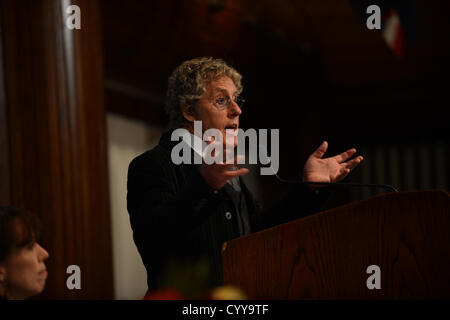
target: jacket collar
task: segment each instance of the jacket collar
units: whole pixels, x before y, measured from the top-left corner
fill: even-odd
[[[159,145],[164,148],[170,151],[171,151],[173,147],[179,143],[179,141],[172,141],[171,138],[172,133],[176,128],[171,128],[169,129],[163,133],[159,141]]]
[[[187,140],[182,140],[188,146],[198,154],[201,155],[203,154],[203,150],[204,142],[201,138],[191,133],[189,133],[189,135],[190,139],[186,141]],[[169,150],[171,150],[176,144],[180,143],[181,140],[172,141],[171,138],[173,131],[181,128],[172,128],[165,132],[164,132],[160,140],[159,144],[163,147]]]

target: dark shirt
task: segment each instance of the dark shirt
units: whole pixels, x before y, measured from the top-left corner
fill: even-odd
[[[233,202],[235,210],[237,216],[236,217],[238,225],[239,232],[239,236],[249,235],[251,232],[249,217],[246,202],[246,200],[241,188],[240,177],[231,179],[223,188],[229,197],[230,197]]]
[[[168,258],[175,257],[179,259],[194,259],[206,258],[210,265],[213,277],[211,286],[223,284],[222,274],[221,247],[224,242],[238,237],[317,212],[329,196],[329,192],[325,189],[316,194],[301,184],[295,185],[272,210],[265,213],[247,188],[244,180],[240,177],[237,192],[232,185],[227,184],[217,192],[207,185],[194,165],[186,164],[175,165],[171,160],[171,150],[179,142],[170,140],[172,129],[163,134],[156,147],[136,157],[129,165],[127,187],[127,204],[134,240],[147,271],[147,281],[149,289],[155,289],[163,285],[163,277]]]

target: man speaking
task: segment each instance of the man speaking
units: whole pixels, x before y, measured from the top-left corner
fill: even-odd
[[[328,197],[328,191],[318,186],[310,187],[298,183],[271,211],[264,211],[255,200],[241,177],[249,172],[247,168],[236,168],[234,163],[222,162],[196,164],[192,162],[175,164],[171,156],[172,150],[179,142],[171,139],[173,130],[183,128],[195,139],[202,139],[203,133],[209,129],[216,129],[226,138],[228,132],[238,130],[243,101],[240,95],[242,91],[241,75],[221,59],[199,58],[184,62],[174,70],[168,81],[166,108],[173,128],[163,134],[157,146],[134,159],[129,165],[127,203],[134,240],[147,271],[147,283],[150,290],[164,286],[164,269],[169,258],[192,261],[199,259],[207,259],[212,275],[210,286],[222,285],[221,247],[223,242],[281,223],[317,212]],[[308,158],[303,169],[303,182],[339,182],[363,160],[361,156],[349,160],[357,151],[352,149],[333,157],[323,158],[328,146],[325,141]],[[195,121],[201,121],[201,136],[195,135],[194,125]],[[236,135],[231,135],[234,147],[238,142]],[[222,143],[229,145],[230,141],[225,138]],[[232,161],[237,163],[237,155]]]

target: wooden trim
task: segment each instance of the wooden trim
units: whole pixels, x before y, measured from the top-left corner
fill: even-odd
[[[67,1],[3,0],[2,4],[4,25],[5,80],[7,84],[12,191],[11,196],[13,205],[26,208],[40,216],[44,226],[42,243],[49,251],[50,257],[47,263],[49,274],[46,289],[41,297],[59,299],[109,299],[113,297],[112,257],[106,149],[106,123],[103,96],[103,78],[100,27],[99,0],[80,0],[70,2],[81,7],[82,30],[69,31],[64,28],[64,9]],[[81,290],[68,290],[66,286],[66,267],[73,264],[81,267]]]
[[[11,191],[10,170],[9,145],[8,122],[7,118],[8,116],[6,100],[6,88],[4,80],[4,70],[3,47],[3,26],[0,22],[0,205],[3,206],[10,205],[11,201]]]

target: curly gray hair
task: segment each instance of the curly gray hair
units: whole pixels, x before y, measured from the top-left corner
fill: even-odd
[[[167,100],[166,101],[165,110],[168,114],[173,126],[183,126],[187,120],[182,115],[181,105],[184,104],[188,112],[194,111],[198,101],[202,97],[206,91],[206,86],[212,81],[224,76],[228,76],[234,83],[239,93],[241,93],[243,88],[241,82],[242,76],[233,68],[226,64],[224,60],[220,59],[216,59],[209,57],[202,57],[189,60],[184,62],[175,69],[168,80]]]

